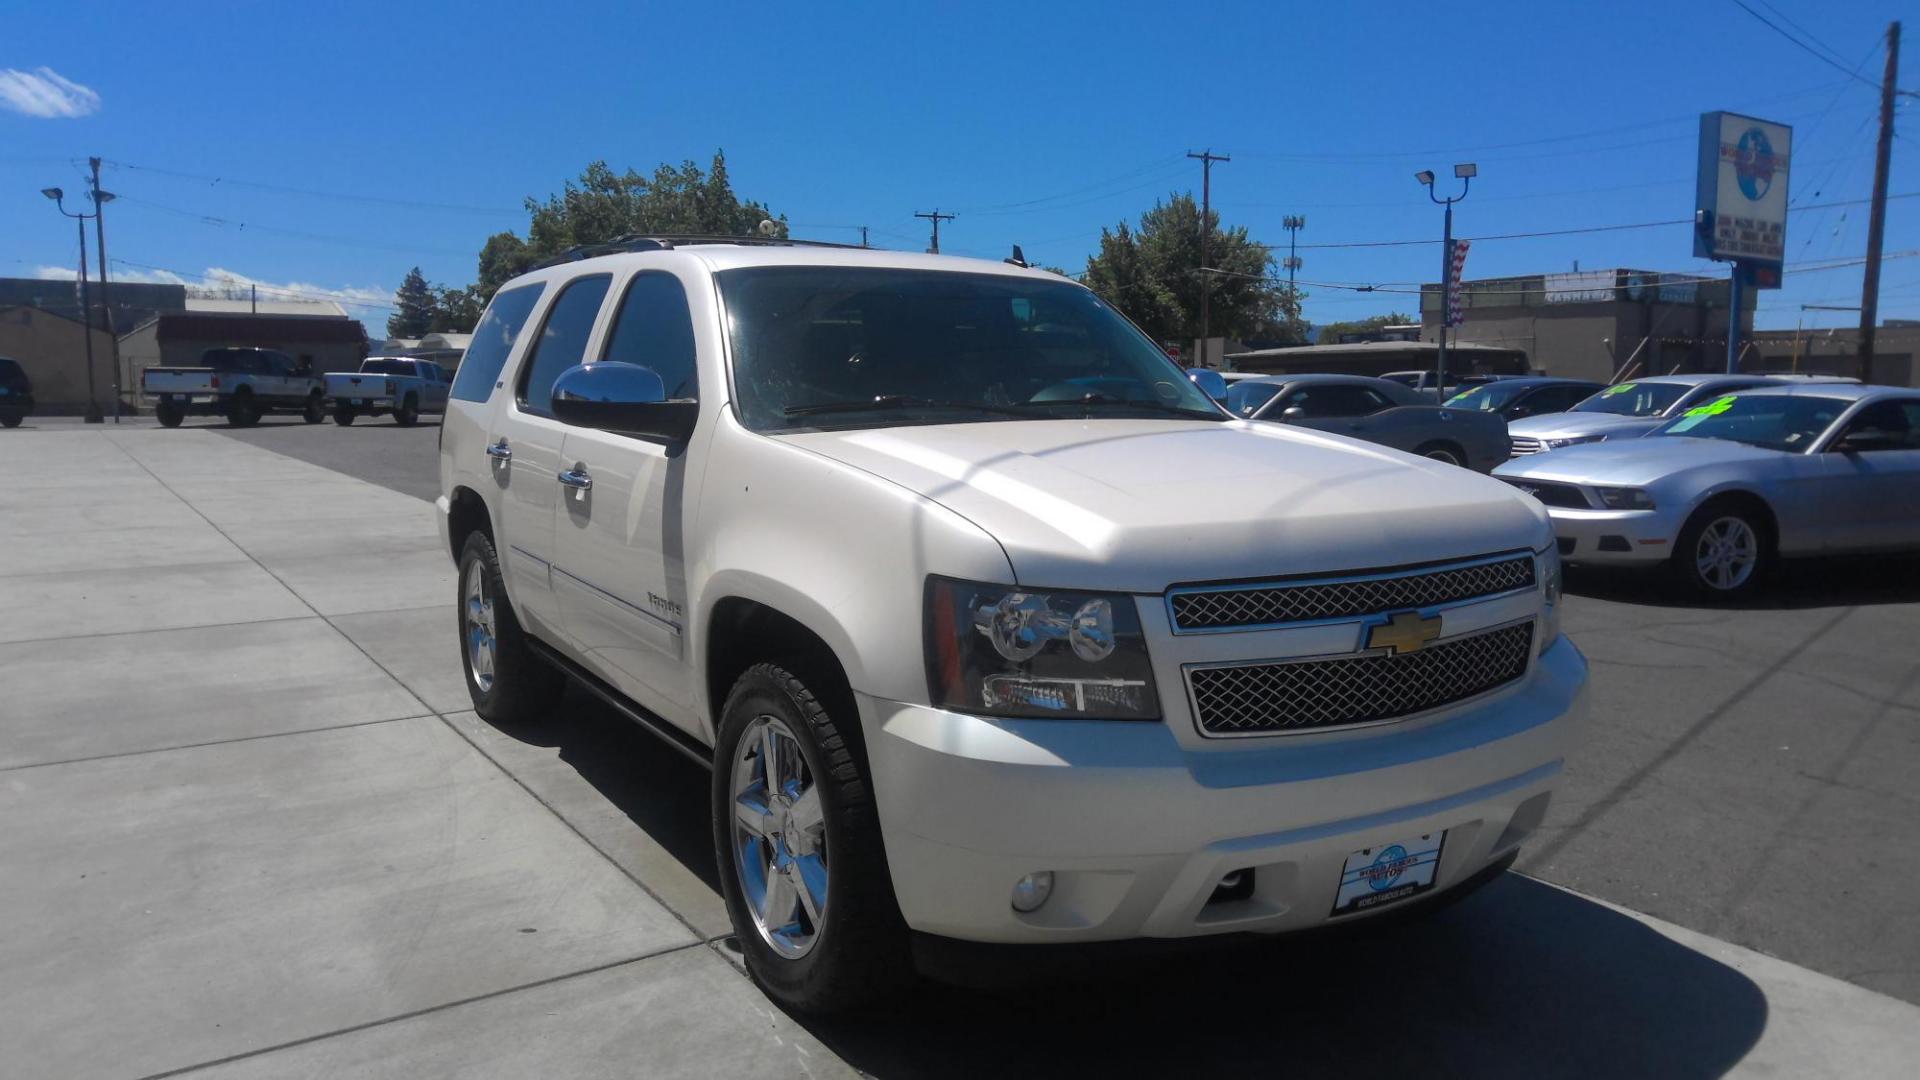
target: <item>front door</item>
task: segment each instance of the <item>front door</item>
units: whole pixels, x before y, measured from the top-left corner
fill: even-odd
[[[559,373],[581,362],[612,278],[597,274],[570,281],[552,300],[514,380],[513,392],[503,406],[490,453],[496,454],[505,480],[501,488],[500,553],[516,613],[551,640],[565,633],[551,582],[554,559],[555,516],[560,497],[561,445],[567,429],[550,415],[551,385]]]
[[[562,468],[574,474],[556,518],[555,589],[568,636],[589,666],[630,698],[690,732],[700,735],[685,663],[687,596],[683,541],[687,455],[650,441],[588,428],[568,428],[561,450]],[[637,273],[627,285],[598,359],[648,366],[660,375],[669,398],[688,400],[697,398],[695,337],[685,287],[676,275],[661,270]]]
[[[1861,409],[1819,454],[1829,508],[1826,548],[1839,551],[1920,546],[1920,399],[1880,400]],[[1858,433],[1863,438],[1851,445],[1847,438]]]

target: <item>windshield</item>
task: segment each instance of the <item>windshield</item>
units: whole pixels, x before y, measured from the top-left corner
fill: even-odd
[[[370,359],[362,363],[361,373],[403,376],[412,376],[418,373],[413,361],[396,359]]]
[[[1531,388],[1530,386],[1498,382],[1491,382],[1471,387],[1447,399],[1444,404],[1452,408],[1482,411],[1498,411]]]
[[[1690,388],[1688,384],[1643,382],[1639,383],[1624,383],[1608,387],[1574,406],[1570,412],[1601,413],[1640,417],[1657,416],[1680,399]]]
[[[1727,394],[1687,410],[1651,434],[1728,440],[1780,451],[1799,452],[1806,451],[1850,404],[1846,399],[1776,394],[1747,395]]]
[[[736,404],[743,424],[760,432],[998,420],[1118,417],[1223,420],[1227,417],[1160,348],[1090,292],[1074,284],[998,275],[874,268],[803,266],[745,268],[718,273],[730,330]]]

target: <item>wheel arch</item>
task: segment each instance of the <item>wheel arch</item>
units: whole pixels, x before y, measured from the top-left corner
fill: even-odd
[[[805,667],[794,673],[826,684],[810,686],[828,705],[830,713],[843,719],[843,727],[863,743],[853,692],[858,662],[843,627],[801,596],[775,598],[757,589],[740,588],[737,581],[734,588],[718,591],[714,600],[706,605],[700,623],[698,668],[706,706],[705,712],[717,736],[721,713],[735,681],[754,664],[772,661]]]
[[[457,486],[449,496],[448,535],[451,556],[457,563],[468,537],[476,531],[483,533],[491,541],[497,539],[491,524],[490,511],[483,497],[470,487]]]
[[[1714,491],[1702,499],[1683,524],[1683,530],[1697,518],[1714,509],[1740,508],[1751,513],[1761,532],[1761,539],[1769,555],[1774,553],[1780,541],[1780,523],[1774,508],[1761,494],[1749,488],[1729,486]]]

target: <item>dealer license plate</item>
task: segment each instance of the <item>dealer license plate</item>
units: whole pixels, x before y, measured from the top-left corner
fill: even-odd
[[[1331,914],[1335,916],[1372,910],[1416,896],[1433,888],[1446,833],[1441,831],[1415,838],[1364,849],[1350,854],[1344,864],[1339,889]]]
[[[362,406],[366,401],[362,398],[352,398],[349,403],[354,406]]]

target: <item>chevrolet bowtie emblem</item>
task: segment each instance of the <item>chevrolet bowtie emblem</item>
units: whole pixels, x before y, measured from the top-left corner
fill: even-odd
[[[1367,649],[1389,649],[1393,655],[1415,652],[1442,634],[1442,619],[1439,615],[1424,617],[1416,612],[1407,611],[1395,614],[1389,621],[1371,626],[1367,639]]]

